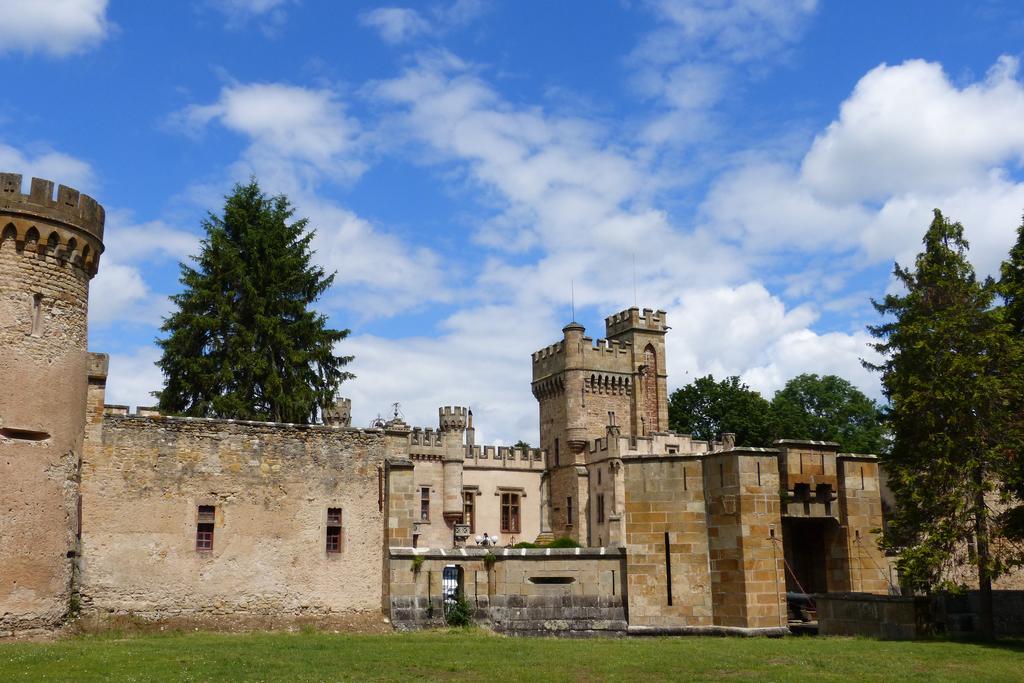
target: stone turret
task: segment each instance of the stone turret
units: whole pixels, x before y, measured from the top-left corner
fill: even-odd
[[[439,407],[439,426],[444,444],[443,467],[443,516],[446,521],[453,524],[461,521],[463,513],[463,474],[465,455],[464,435],[468,421],[469,409],[459,406]]]
[[[72,594],[73,564],[78,553],[80,466],[85,428],[87,385],[90,368],[87,350],[87,315],[89,282],[97,271],[103,247],[104,210],[95,200],[69,187],[59,186],[54,197],[54,182],[32,178],[28,194],[22,192],[22,175],[0,172],[0,350],[0,498],[4,508],[0,531],[0,630],[54,626],[67,614]]]
[[[351,399],[345,398],[338,398],[333,406],[323,408],[323,421],[325,425],[347,428],[351,426]]]

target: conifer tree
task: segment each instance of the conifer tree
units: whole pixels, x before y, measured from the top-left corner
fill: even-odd
[[[1024,218],[1017,230],[1017,239],[1006,260],[1001,264],[1000,273],[999,290],[1003,303],[1002,311],[1005,320],[1011,327],[1018,340],[1024,343]],[[1019,543],[1024,545],[1024,453],[1016,458],[1016,467],[1011,469],[1005,481],[1007,488],[1012,489],[1016,497],[1016,504],[1007,504],[1003,516],[1008,533]],[[1024,406],[1017,414],[1024,422]]]
[[[1004,303],[1004,312],[1006,319],[1012,326],[1015,333],[1019,335],[1024,335],[1024,217],[1022,223],[1017,229],[1017,239],[1009,254],[1008,259],[1001,264],[999,287],[999,291]]]
[[[307,229],[307,219],[292,221],[294,210],[285,196],[266,197],[254,179],[247,184],[235,186],[226,200],[222,217],[211,214],[202,222],[206,233],[194,268],[181,263],[182,292],[171,297],[176,309],[165,319],[161,329],[167,336],[157,341],[163,352],[158,364],[165,377],[165,388],[155,393],[161,410],[170,414],[301,423],[314,422],[321,408],[332,403],[340,383],[353,375],[343,369],[352,356],[335,356],[334,345],[347,337],[349,331],[328,329],[325,317],[309,308],[333,282],[334,277],[311,263],[313,231]]]
[[[884,392],[891,404],[887,416],[894,441],[884,463],[897,504],[892,532],[885,539],[891,546],[898,537],[913,539],[900,550],[899,568],[903,579],[918,591],[939,587],[957,576],[957,567],[972,559],[981,591],[981,628],[984,635],[992,636],[992,580],[1017,559],[1014,544],[1006,542],[999,518],[989,510],[1014,455],[1020,452],[1019,435],[1013,425],[1021,379],[1021,351],[994,304],[994,282],[979,282],[966,257],[968,247],[961,224],[948,221],[937,209],[912,270],[896,265],[894,273],[907,292],[888,295],[874,306],[888,320],[869,329],[880,341],[872,346],[883,356],[880,365],[868,365],[881,372]]]

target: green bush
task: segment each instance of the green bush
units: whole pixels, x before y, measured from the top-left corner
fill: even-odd
[[[469,626],[472,622],[472,610],[464,596],[460,594],[456,597],[454,601],[445,604],[445,621],[449,626],[458,627],[462,627]]]

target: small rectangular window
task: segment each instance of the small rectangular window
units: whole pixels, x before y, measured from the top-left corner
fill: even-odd
[[[573,496],[567,497],[566,516],[566,522],[567,526],[572,526],[574,519]]]
[[[501,493],[501,533],[516,534],[520,533],[520,496],[516,493]]]
[[[605,515],[604,506],[604,494],[597,494],[597,523],[603,523]]]
[[[40,336],[42,331],[42,303],[43,295],[40,293],[34,293],[32,300],[32,325],[31,336]]]
[[[554,442],[554,463],[556,466],[559,465],[559,440],[557,437]]]
[[[597,482],[599,486],[602,484],[602,472],[600,466],[597,470]]]
[[[196,541],[196,550],[204,552],[212,551],[213,547],[215,516],[215,506],[209,505],[198,505]]]
[[[475,491],[471,490],[463,491],[463,523],[469,525],[470,529],[470,533],[475,533]]]
[[[430,516],[430,487],[421,487],[420,492],[420,521],[425,521],[429,522]]]
[[[337,553],[341,552],[341,539],[342,525],[341,527],[342,513],[341,508],[328,508],[327,515],[326,540],[326,553]]]

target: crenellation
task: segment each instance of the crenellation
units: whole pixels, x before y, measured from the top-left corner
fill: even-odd
[[[90,235],[101,245],[104,230],[105,214],[103,207],[91,197],[64,185],[58,185],[56,197],[54,197],[54,182],[32,177],[29,194],[22,193],[22,175],[14,173],[0,173],[0,213],[20,214],[26,216],[58,221]]]
[[[611,337],[631,329],[642,329],[651,331],[664,332],[668,329],[666,312],[662,310],[643,309],[642,313],[636,306],[605,318],[607,336]]]

